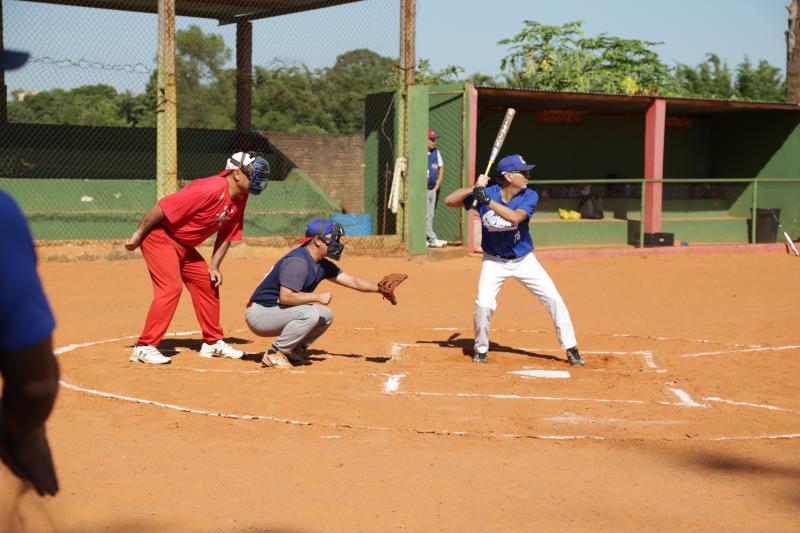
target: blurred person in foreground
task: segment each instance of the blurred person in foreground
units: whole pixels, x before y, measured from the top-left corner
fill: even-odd
[[[16,202],[5,192],[0,191],[0,224],[6,238],[5,256],[0,265],[0,370],[3,380],[3,392],[0,409],[0,459],[17,477],[33,486],[39,495],[55,495],[58,491],[58,482],[45,430],[45,423],[52,410],[58,390],[59,368],[52,349],[52,332],[55,327],[55,322],[36,269],[36,255],[31,233],[23,214]],[[9,70],[22,66],[28,58],[28,53],[7,51],[3,49],[0,53],[0,69]]]

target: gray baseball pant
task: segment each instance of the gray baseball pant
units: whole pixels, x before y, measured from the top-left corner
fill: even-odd
[[[260,336],[278,336],[271,346],[283,353],[290,353],[298,345],[302,343],[308,346],[323,334],[331,325],[333,318],[333,313],[328,307],[318,304],[307,304],[292,306],[284,306],[266,307],[253,302],[246,310],[245,315],[246,322],[253,333]]]
[[[428,243],[438,240],[438,238],[433,228],[433,220],[436,206],[437,194],[438,191],[434,190],[427,190],[426,217],[426,230]]]

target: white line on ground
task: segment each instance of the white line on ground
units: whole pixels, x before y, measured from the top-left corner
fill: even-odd
[[[715,441],[742,440],[757,440],[766,439],[770,440],[793,439],[800,438],[800,434],[783,434],[781,435],[768,435],[746,436],[735,436],[727,437],[725,436],[721,437],[711,438],[708,440]]]
[[[72,344],[58,348],[53,351],[54,355],[58,355],[72,351],[79,348],[91,346],[113,342],[117,342],[121,340],[129,339],[138,337],[138,335],[131,335],[122,337],[82,343]],[[202,333],[199,331],[187,331],[185,332],[175,332],[167,333],[163,336],[181,336]]]
[[[611,403],[644,404],[645,402],[641,400],[607,399],[583,398],[561,397],[535,396],[492,394],[464,393],[421,392],[420,391],[412,392],[399,391],[395,394],[403,394],[420,396],[441,397],[461,397],[482,398],[503,399],[526,400],[555,401],[581,401]]]
[[[777,411],[792,412],[790,413],[800,414],[800,411],[796,410],[769,405],[735,401],[731,400],[724,399],[717,397],[708,397],[703,400],[740,406],[760,408],[770,410]]]
[[[679,404],[688,407],[701,407],[708,408],[709,406],[705,404],[695,402],[688,393],[681,389],[675,388],[669,388],[680,400]]]
[[[521,375],[523,377],[539,378],[562,379],[566,379],[570,378],[570,373],[567,371],[549,370],[533,369],[531,370],[523,370],[508,372],[511,374]]]
[[[387,379],[384,385],[383,392],[386,394],[393,394],[397,392],[399,388],[400,380],[408,374],[394,374],[392,375],[387,375]]]
[[[745,353],[750,352],[773,351],[780,351],[800,348],[800,345],[787,345],[789,346],[758,347],[752,348],[707,352],[703,352],[684,354],[683,357],[695,357],[716,355],[732,353]]]
[[[603,417],[590,417],[568,413],[558,416],[547,417],[543,420],[571,424],[594,424],[617,425],[635,424],[652,425],[662,425],[683,424],[687,422],[683,420],[640,420],[619,418]]]
[[[245,415],[226,413],[218,413],[167,403],[114,394],[74,385],[60,381],[62,387],[75,391],[106,398],[170,409],[188,413],[208,416],[241,420],[263,420],[285,424],[305,426],[316,426],[340,429],[349,429],[373,431],[395,431],[408,432],[422,435],[453,436],[480,438],[506,438],[556,440],[581,440],[585,439],[604,440],[603,436],[570,435],[500,434],[463,431],[377,427],[335,423],[318,423],[260,415]],[[331,438],[338,438],[338,436],[331,436]]]

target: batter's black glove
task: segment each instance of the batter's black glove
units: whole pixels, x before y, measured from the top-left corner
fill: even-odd
[[[491,201],[485,190],[485,187],[476,186],[473,190],[473,197],[475,201],[478,206],[482,205],[486,205]]]

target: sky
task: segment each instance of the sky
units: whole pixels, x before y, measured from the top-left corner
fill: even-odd
[[[525,19],[553,25],[584,19],[584,32],[590,36],[603,33],[622,38],[664,42],[654,49],[669,67],[679,63],[696,66],[712,51],[734,68],[747,56],[755,63],[762,59],[785,71],[786,0],[417,0],[416,57],[428,59],[435,71],[454,64],[464,68],[467,75],[477,72],[498,76],[500,62],[509,49],[496,43],[521,31]],[[22,69],[6,73],[8,91],[65,88],[102,83],[135,93],[142,92],[153,67],[157,49],[157,15],[52,5],[18,0],[2,0],[4,47],[30,51],[34,59]],[[385,56],[399,56],[399,0],[366,0],[343,6],[256,21],[253,25],[253,64],[267,66],[275,63],[304,64],[312,68],[332,67],[337,55],[356,48],[369,48]],[[235,26],[218,26],[216,21],[181,17],[176,20],[179,31],[195,23],[206,33],[220,34],[235,51]]]

